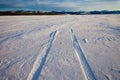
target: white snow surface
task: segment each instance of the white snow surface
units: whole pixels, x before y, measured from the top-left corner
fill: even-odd
[[[55,15],[53,16],[0,16],[0,80],[120,80],[120,15]]]

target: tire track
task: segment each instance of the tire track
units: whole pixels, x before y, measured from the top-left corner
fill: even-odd
[[[53,42],[55,38],[55,36],[57,32],[58,31],[55,31],[51,33],[50,36],[47,46],[47,47],[44,48],[42,53],[45,55],[42,57],[41,58],[41,54],[39,54],[34,64],[32,69],[27,78],[27,80],[38,80],[39,77],[43,67],[44,67],[44,65],[46,61],[48,55],[52,47]]]
[[[71,34],[73,42],[73,45],[76,55],[78,58],[80,65],[81,68],[83,73],[86,80],[97,80],[88,62],[84,55],[84,51],[83,53],[82,49],[79,44],[75,35],[74,34],[72,28],[71,30]]]

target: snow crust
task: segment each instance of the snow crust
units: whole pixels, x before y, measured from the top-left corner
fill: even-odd
[[[0,16],[0,80],[120,80],[120,15],[55,15],[53,16]]]

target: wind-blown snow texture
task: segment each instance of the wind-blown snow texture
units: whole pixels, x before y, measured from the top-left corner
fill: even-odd
[[[56,15],[54,16],[0,16],[0,80],[120,80],[120,15]]]

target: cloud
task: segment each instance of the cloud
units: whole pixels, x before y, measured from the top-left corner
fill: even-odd
[[[118,0],[11,0],[7,1],[5,0],[1,0],[0,5],[0,10],[7,8],[8,10],[8,8],[11,9],[17,8],[18,10],[18,8],[23,9],[40,10],[47,11],[60,11],[64,10],[69,11],[73,11],[88,10],[106,10],[104,9],[109,10],[115,10],[119,9],[120,11],[120,1]]]
[[[74,11],[87,10],[116,10],[120,8],[119,4],[120,2],[120,1],[116,0],[115,1],[113,0],[107,1],[109,0],[78,0],[80,1],[77,0],[73,2],[73,0],[69,1],[71,0],[67,1],[63,1],[63,0],[59,2],[45,1],[41,1],[37,0],[38,4],[38,5],[45,6],[49,6],[44,8],[50,10],[61,10],[61,9],[70,11]]]

